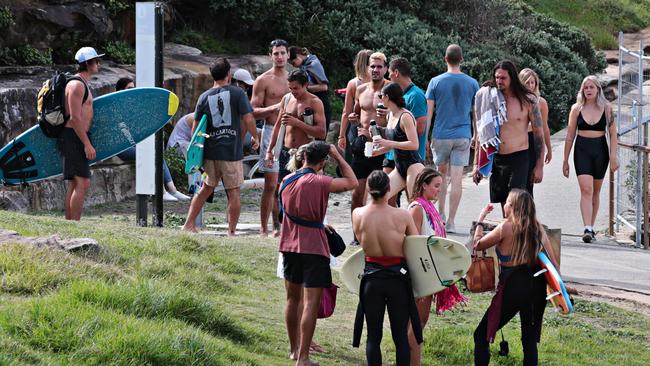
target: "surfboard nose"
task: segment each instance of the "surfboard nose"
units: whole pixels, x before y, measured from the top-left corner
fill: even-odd
[[[168,114],[169,116],[173,116],[176,112],[178,108],[179,104],[179,99],[177,95],[172,92],[169,93],[168,108]]]

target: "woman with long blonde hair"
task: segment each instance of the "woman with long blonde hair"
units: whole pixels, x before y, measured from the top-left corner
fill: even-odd
[[[595,240],[595,232],[593,228],[600,203],[600,192],[607,169],[608,163],[612,173],[618,169],[617,152],[617,129],[613,114],[613,108],[606,99],[600,84],[595,76],[591,75],[583,79],[575,104],[572,106],[569,116],[564,150],[563,173],[565,177],[569,177],[569,166],[568,159],[575,140],[574,163],[581,194],[580,207],[584,228],[583,241],[589,243]],[[609,135],[610,144],[608,148],[606,135]]]
[[[474,236],[474,250],[479,251],[495,246],[500,267],[499,284],[494,297],[489,307],[474,333],[474,351],[475,365],[488,365],[490,360],[489,344],[493,341],[497,331],[504,326],[519,312],[521,323],[521,339],[524,356],[523,365],[537,365],[537,344],[540,340],[543,317],[546,301],[546,281],[543,275],[534,276],[541,268],[538,259],[538,253],[544,249],[555,267],[559,269],[557,259],[543,228],[536,218],[535,205],[531,195],[526,190],[512,189],[503,208],[506,220],[485,236],[482,222],[494,207],[489,203],[480,214]]]

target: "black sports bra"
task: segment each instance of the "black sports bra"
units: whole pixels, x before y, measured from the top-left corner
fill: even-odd
[[[582,112],[580,112],[577,121],[577,129],[584,131],[606,131],[606,118],[604,110],[599,121],[593,124],[590,124],[585,121],[582,115]]]

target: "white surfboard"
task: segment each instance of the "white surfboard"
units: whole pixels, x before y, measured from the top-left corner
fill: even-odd
[[[406,237],[404,247],[406,259],[415,297],[424,297],[440,291],[461,279],[466,273],[471,263],[471,257],[464,245],[453,240],[431,236],[415,235]],[[342,266],[340,270],[342,282],[352,292],[358,294],[362,275],[365,265],[365,253],[360,249],[349,257]]]

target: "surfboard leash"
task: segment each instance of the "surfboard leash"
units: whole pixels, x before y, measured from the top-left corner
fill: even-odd
[[[453,284],[453,281],[449,280],[442,280],[437,269],[437,267],[433,258],[433,256],[430,249],[430,245],[432,245],[433,244],[429,242],[429,239],[427,239],[427,249],[437,277],[439,281],[442,286],[447,288]]]

